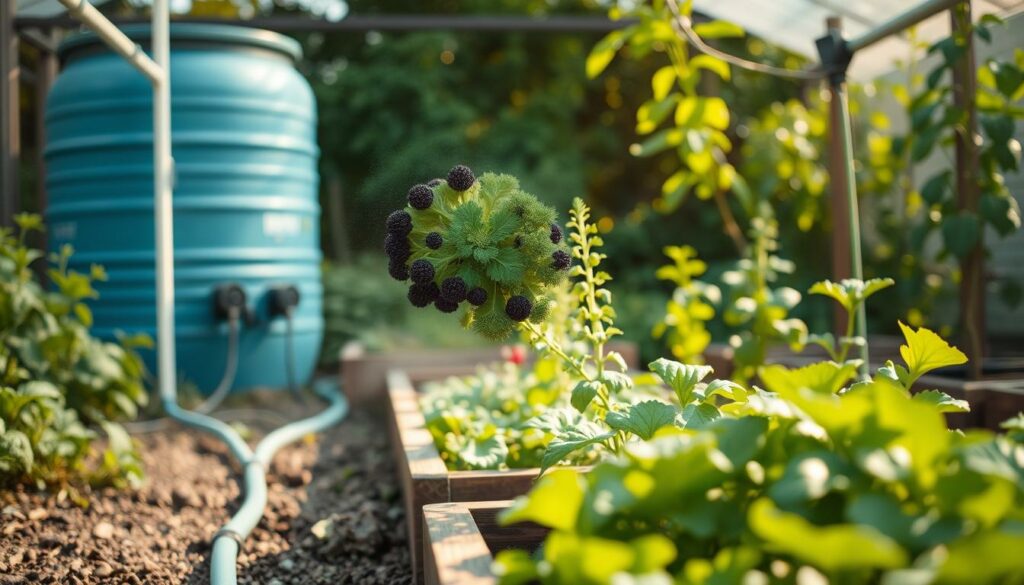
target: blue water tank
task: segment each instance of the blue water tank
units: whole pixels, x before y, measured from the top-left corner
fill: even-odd
[[[242,327],[236,389],[286,386],[287,324],[282,316],[270,318],[267,291],[278,285],[295,285],[302,296],[293,318],[294,377],[300,384],[311,376],[323,335],[315,101],[310,86],[294,67],[302,52],[296,41],[275,33],[229,26],[171,24],[171,60],[172,154],[175,162],[174,215],[177,356],[180,379],[195,383],[204,393],[214,389],[227,361],[228,325],[214,315],[212,296],[216,286],[235,282],[245,288],[255,321]],[[156,333],[152,162],[152,94],[150,82],[89,32],[69,37],[59,48],[64,67],[49,95],[46,112],[46,175],[51,249],[70,243],[75,249],[70,268],[87,272],[93,262],[107,268],[109,281],[97,284],[99,299],[91,303],[97,335],[113,339],[118,331]],[[143,26],[123,29],[145,48],[149,46],[149,28]],[[155,367],[155,353],[145,355],[151,369]]]

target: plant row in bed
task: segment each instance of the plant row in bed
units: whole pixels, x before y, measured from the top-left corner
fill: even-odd
[[[621,357],[605,347],[618,333],[597,232],[582,201],[575,201],[568,226],[572,266],[563,266],[551,252],[519,251],[532,234],[541,234],[560,251],[546,211],[541,222],[530,219],[535,200],[520,191],[512,178],[489,175],[471,181],[457,168],[448,180],[410,190],[410,207],[388,221],[392,276],[413,276],[409,301],[421,305],[423,288],[437,289],[440,311],[469,300],[462,322],[486,335],[516,327],[540,355],[532,369],[510,366],[432,385],[420,401],[408,378],[393,373],[394,432],[410,470],[405,479],[410,513],[418,521],[424,504],[513,497],[528,488],[538,473],[544,477],[502,516],[502,523],[532,522],[551,532],[536,551],[519,550],[500,553],[493,568],[505,583],[718,582],[809,582],[814,578],[842,582],[992,582],[1024,575],[1024,565],[1006,555],[979,574],[981,581],[966,581],[962,560],[989,548],[1004,552],[1021,543],[1024,459],[1019,418],[1007,423],[1010,435],[949,432],[943,414],[968,411],[968,404],[939,391],[910,392],[915,383],[932,370],[966,362],[965,356],[929,330],[903,326],[902,364],[887,363],[873,373],[851,355],[863,338],[816,336],[830,359],[792,370],[779,365],[756,368],[756,383],[709,379],[711,368],[662,358],[650,364],[651,373],[631,375]],[[858,308],[873,294],[893,284],[890,279],[817,283],[810,292],[832,297],[848,311],[852,332]],[[440,574],[437,540],[424,543],[432,580]],[[425,229],[454,244],[451,250],[415,241]],[[489,308],[462,297],[463,287],[486,289]],[[460,474],[472,474],[482,484],[460,494]],[[418,472],[435,493],[412,486],[417,463],[430,459]],[[561,290],[557,270],[571,274],[573,282]],[[474,208],[472,223],[460,225],[466,205]],[[529,312],[517,306],[516,296],[528,299]],[[465,286],[452,287],[451,278],[463,279]],[[447,517],[429,507],[426,516]],[[505,257],[499,270],[489,263]]]

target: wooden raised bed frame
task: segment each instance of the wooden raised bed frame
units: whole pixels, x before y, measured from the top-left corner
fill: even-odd
[[[547,528],[531,523],[520,523],[505,527],[498,525],[497,516],[510,505],[510,501],[454,503],[428,505],[423,508],[423,529],[425,580],[426,585],[496,585],[498,580],[490,571],[496,552],[511,548],[533,551],[537,549],[548,532]]]
[[[460,372],[455,368],[446,368],[443,376],[436,368],[410,372],[392,370],[388,375],[388,414],[389,434],[407,514],[407,524],[411,559],[416,583],[423,583],[423,530],[421,509],[428,504],[498,500],[509,500],[528,492],[539,474],[539,468],[509,470],[449,471],[435,446],[419,404],[419,394],[414,384],[447,376],[473,374],[477,368],[467,368]]]
[[[415,583],[423,583],[422,537],[423,533],[421,508],[426,505],[438,503],[506,500],[528,493],[539,474],[540,468],[507,470],[449,471],[435,446],[419,404],[416,384],[444,379],[448,377],[474,374],[483,363],[452,363],[440,356],[433,365],[404,369],[391,369],[387,375],[387,409],[388,431],[406,509],[410,551]],[[635,345],[627,343],[615,343],[610,347],[621,354],[628,365],[634,367],[639,358]]]

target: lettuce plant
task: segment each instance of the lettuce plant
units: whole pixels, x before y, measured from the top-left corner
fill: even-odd
[[[88,275],[66,268],[72,250],[68,246],[52,258],[55,267],[47,273],[56,290],[47,292],[36,280],[31,265],[44,255],[25,244],[26,234],[42,227],[39,216],[23,215],[17,217],[18,234],[0,228],[0,484],[22,481],[66,486],[75,480],[86,478],[98,483],[121,485],[138,483],[143,472],[131,439],[115,421],[135,417],[139,406],[145,404],[144,366],[132,347],[152,342],[146,337],[123,338],[120,344],[93,339],[88,330],[93,318],[85,300],[98,296],[91,283],[107,278],[102,268],[94,265]],[[85,463],[93,451],[99,428],[109,438],[95,468],[87,469]]]
[[[477,179],[468,167],[460,165],[452,168],[446,179],[413,186],[409,191],[407,207],[393,212],[386,220],[387,235],[384,244],[389,260],[389,273],[398,280],[412,280],[407,297],[416,308],[432,305],[442,312],[451,313],[465,306],[463,322],[488,339],[502,340],[514,330],[517,323],[542,321],[550,307],[547,290],[564,279],[571,263],[553,210],[522,190],[514,177],[487,173]]]
[[[1008,436],[983,431],[949,432],[942,417],[949,403],[935,392],[912,394],[907,390],[915,378],[934,369],[964,362],[965,356],[929,330],[904,327],[903,365],[883,368],[869,381],[855,382],[854,363],[823,362],[798,369],[770,366],[759,373],[766,389],[734,385],[719,394],[719,416],[696,426],[661,425],[648,441],[628,444],[618,457],[607,459],[585,474],[569,469],[553,470],[503,515],[504,524],[531,521],[552,529],[537,553],[509,549],[498,554],[494,569],[503,584],[535,583],[550,584],[670,583],[705,585],[724,583],[928,583],[973,584],[1017,583],[1024,580],[1024,533],[1024,454],[1020,418],[1007,422]],[[714,383],[684,387],[706,395]]]

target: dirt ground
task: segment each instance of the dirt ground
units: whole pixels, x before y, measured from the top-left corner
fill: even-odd
[[[193,430],[175,427],[138,437],[147,472],[146,483],[138,490],[101,490],[87,495],[90,504],[87,508],[24,488],[0,494],[0,583],[115,583],[207,583],[211,537],[238,507],[238,469],[223,444]],[[269,501],[265,516],[246,542],[238,563],[240,583],[276,585],[315,583],[350,584],[402,584],[411,582],[403,510],[382,420],[352,411],[344,422],[313,440],[291,445],[278,453],[268,473]]]

